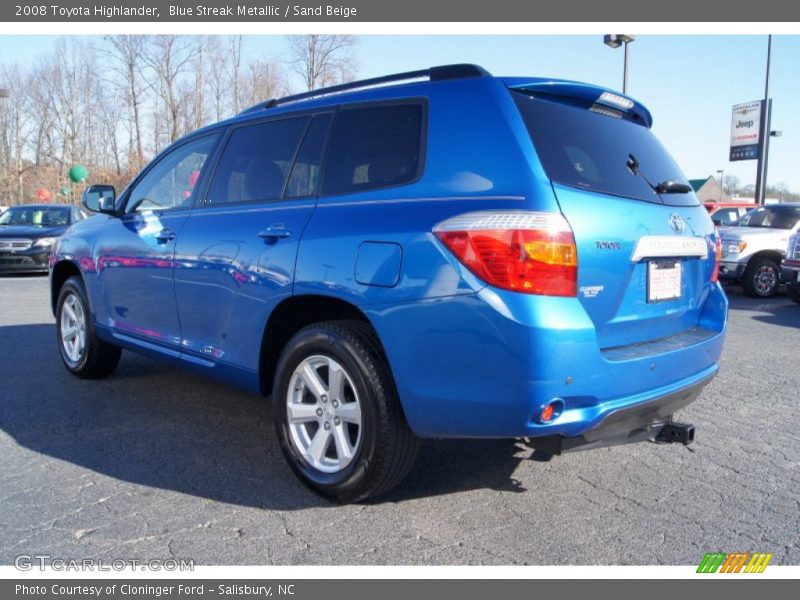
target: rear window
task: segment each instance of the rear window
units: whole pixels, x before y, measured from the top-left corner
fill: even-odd
[[[683,174],[650,129],[622,113],[607,107],[576,101],[568,98],[512,92],[546,173],[552,181],[583,189],[650,202],[674,205],[699,205],[694,193],[656,194],[651,186],[670,180],[689,185]],[[628,166],[631,155],[637,161],[639,174],[635,174]]]
[[[370,189],[400,185],[416,179],[421,167],[423,110],[421,104],[406,103],[397,105],[383,105],[342,109],[336,119],[329,149],[322,190],[324,194],[351,193]]]
[[[281,197],[288,172],[308,123],[308,117],[299,117],[242,126],[234,129],[221,156],[207,195],[207,202],[212,205],[275,200]]]
[[[737,226],[779,229],[793,229],[800,219],[800,207],[784,206],[769,206],[754,209],[748,212],[737,224]]]

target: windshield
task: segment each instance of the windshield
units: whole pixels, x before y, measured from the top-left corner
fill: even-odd
[[[20,207],[16,208],[10,208],[0,216],[0,226],[10,226],[17,225],[50,227],[65,226],[69,224],[70,218],[70,209],[67,207]]]
[[[681,171],[650,129],[626,114],[611,108],[564,97],[512,92],[546,173],[552,181],[584,189],[651,202],[682,206],[700,204],[693,192],[665,193],[657,194],[653,188],[659,184],[672,181],[684,185],[688,183]]]
[[[754,227],[790,230],[794,228],[800,220],[800,207],[784,206],[767,206],[754,209],[745,214],[736,224],[737,226],[750,227]]]

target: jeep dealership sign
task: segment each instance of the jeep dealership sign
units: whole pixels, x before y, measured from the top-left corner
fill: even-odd
[[[759,158],[760,134],[762,126],[763,100],[734,105],[732,112],[730,151],[730,161],[750,160]]]

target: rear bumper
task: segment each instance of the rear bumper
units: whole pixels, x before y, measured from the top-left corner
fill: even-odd
[[[681,389],[651,399],[647,401],[608,411],[597,424],[579,436],[569,437],[558,435],[543,436],[531,439],[530,443],[535,449],[551,454],[558,455],[568,451],[590,449],[608,446],[646,441],[657,441],[663,425],[669,421],[675,412],[685,407],[699,397],[703,389],[711,380],[716,373],[716,368],[713,372]]]
[[[549,436],[580,437],[597,428],[611,415],[633,406],[648,414],[650,404],[694,388],[699,391],[718,369],[727,317],[727,301],[720,285],[713,285],[708,292],[688,329],[673,336],[631,346],[601,349],[594,325],[576,298],[554,298],[501,292],[487,288],[477,294],[428,300],[401,306],[368,307],[366,312],[375,327],[387,353],[408,422],[420,437],[511,437],[534,438]],[[556,400],[564,407],[553,421],[542,423],[536,420],[547,405]],[[637,325],[645,330],[650,326],[644,319]],[[690,394],[687,403],[697,397]]]

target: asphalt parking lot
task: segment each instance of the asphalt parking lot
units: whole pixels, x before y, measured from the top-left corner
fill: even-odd
[[[730,328],[720,376],[678,417],[697,426],[697,441],[690,447],[643,444],[577,453],[540,463],[529,459],[530,451],[512,441],[427,441],[412,473],[399,490],[366,505],[336,506],[313,495],[294,478],[281,457],[265,400],[125,352],[118,371],[106,381],[81,381],[66,374],[57,355],[46,277],[3,277],[0,285],[0,564],[10,564],[20,554],[50,554],[53,558],[194,559],[197,564],[698,564],[706,551],[773,551],[773,564],[800,564],[800,367],[800,308],[784,296],[763,302],[731,292]]]

